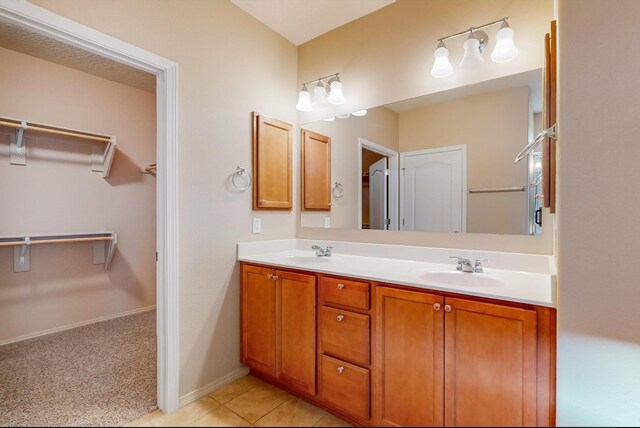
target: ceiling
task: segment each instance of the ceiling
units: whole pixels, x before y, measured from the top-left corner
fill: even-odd
[[[296,45],[300,45],[321,35],[343,25],[395,2],[395,0],[230,0],[236,5]]]
[[[92,53],[66,44],[57,40],[0,21],[0,46],[12,50],[103,78],[140,89],[155,93],[155,76]]]

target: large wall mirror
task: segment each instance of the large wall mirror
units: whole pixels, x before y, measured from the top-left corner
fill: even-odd
[[[302,125],[302,129],[327,137],[331,142],[331,180],[332,190],[330,211],[301,211],[301,227],[320,227],[438,232],[536,235],[542,233],[541,184],[541,153],[534,153],[521,162],[514,164],[515,155],[542,129],[542,70],[540,69],[372,108],[344,117],[336,117]]]

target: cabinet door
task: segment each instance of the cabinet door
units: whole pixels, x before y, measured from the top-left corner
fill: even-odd
[[[302,175],[302,210],[318,210],[331,211],[331,138],[305,130],[302,130]]]
[[[383,287],[377,287],[375,293],[375,352],[374,416],[376,425],[399,426],[443,426],[443,338],[444,332],[443,297],[421,292],[416,292]]]
[[[253,158],[254,196],[253,210],[264,209],[292,209],[292,125],[278,120],[267,118],[254,112]]]
[[[536,311],[453,298],[446,298],[445,333],[445,426],[536,426]]]
[[[282,271],[277,271],[278,294],[277,298],[278,326],[277,346],[278,352],[277,375],[278,379],[293,389],[314,396],[316,391],[316,285],[315,276]]]
[[[242,288],[242,343],[241,362],[260,372],[275,377],[276,365],[276,282],[273,278],[275,270],[245,265],[243,269]]]

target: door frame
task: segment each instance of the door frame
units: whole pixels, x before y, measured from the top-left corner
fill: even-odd
[[[157,151],[156,220],[157,248],[156,282],[157,296],[157,404],[163,412],[168,413],[179,409],[179,288],[178,265],[179,258],[178,245],[178,161],[177,157],[178,129],[178,64],[147,51],[24,1],[0,0],[0,21],[9,23],[140,70],[156,76]]]
[[[453,151],[462,151],[462,233],[467,233],[467,202],[468,196],[467,169],[467,147],[466,143],[461,145],[456,145],[405,152],[400,153],[400,195],[404,194],[405,179],[404,176],[406,157],[417,156],[428,154],[443,153]],[[400,221],[405,218],[404,208],[404,204],[400,204]],[[402,226],[400,223],[400,230],[404,230]]]
[[[398,199],[399,195],[398,190],[399,162],[399,153],[384,146],[380,145],[359,136],[358,141],[358,150],[357,157],[358,161],[357,172],[357,192],[358,196],[357,209],[357,229],[362,229],[362,148],[387,156],[390,174],[389,177],[389,200],[388,198],[390,224],[388,230],[399,230]]]

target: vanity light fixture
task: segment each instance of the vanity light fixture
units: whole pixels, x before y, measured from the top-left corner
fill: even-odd
[[[463,31],[438,39],[438,45],[434,53],[434,62],[431,72],[432,77],[441,78],[450,76],[453,72],[453,68],[449,59],[449,52],[443,41],[463,35],[468,34],[468,37],[464,44],[464,54],[459,66],[462,69],[472,69],[485,62],[482,54],[488,43],[489,39],[488,35],[484,32],[478,30],[498,24],[502,24],[496,36],[497,41],[491,56],[492,61],[498,63],[505,63],[517,58],[518,51],[513,40],[514,34],[507,21],[510,17],[505,17],[498,20],[476,27],[472,27],[467,30]]]
[[[335,73],[318,79],[303,83],[301,89],[296,107],[298,111],[308,112],[312,111],[315,107],[320,108],[326,106],[326,103],[337,105],[343,104],[347,101],[343,93],[343,86],[339,79],[339,73]],[[313,101],[306,85],[316,83],[314,91]],[[329,91],[328,96],[326,91]]]

